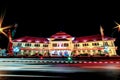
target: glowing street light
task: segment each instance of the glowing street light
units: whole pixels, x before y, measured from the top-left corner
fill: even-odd
[[[120,29],[120,23],[119,25],[116,21],[115,24],[116,22],[117,26],[113,28],[117,28],[119,33]]]
[[[4,19],[4,15],[1,15],[0,20],[0,35],[1,33],[4,34],[6,36],[8,35],[3,31],[5,30],[11,27],[11,26],[2,27],[3,19]]]
[[[9,40],[8,49],[8,54],[13,55],[13,53],[12,49],[13,51],[12,46],[12,39],[10,31],[10,29],[9,30],[7,35],[4,31],[7,29],[12,27],[10,26],[2,27],[3,19],[4,21],[4,15],[6,14],[4,14],[0,16],[0,34],[2,34],[6,36],[6,38],[7,36]]]
[[[118,25],[112,29],[116,29],[117,29],[118,33],[120,30],[120,24],[115,21],[115,23]],[[116,31],[117,30],[115,30],[113,31],[111,36],[113,37],[113,36]]]
[[[0,25],[0,33],[4,34],[6,36],[8,35],[3,31],[5,30],[9,28],[10,28],[10,26],[4,27],[2,28]]]

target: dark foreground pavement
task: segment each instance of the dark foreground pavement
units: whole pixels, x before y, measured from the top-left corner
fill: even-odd
[[[108,77],[107,73],[103,72],[80,72],[70,73],[66,73],[62,72],[64,73],[52,72],[46,72],[48,71],[44,72],[30,71],[12,71],[14,72],[10,71],[7,73],[11,73],[10,75],[6,75],[2,76],[1,74],[0,79],[1,80],[43,80],[41,79],[49,80],[58,79],[56,80],[61,79],[68,80],[66,79],[73,80],[120,80],[120,74],[116,76],[117,75],[113,76],[109,75]]]

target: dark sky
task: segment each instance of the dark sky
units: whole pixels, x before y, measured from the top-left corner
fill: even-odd
[[[94,5],[91,1],[91,3],[87,2],[70,2],[59,1],[57,2],[53,1],[45,2],[41,2],[38,0],[32,1],[34,0],[28,1],[17,0],[15,1],[5,1],[2,3],[0,3],[0,10],[1,14],[5,9],[6,11],[5,17],[4,19],[3,26],[10,25],[17,23],[18,25],[17,31],[15,35],[15,38],[18,38],[24,36],[32,36],[49,37],[59,31],[63,31],[73,36],[77,37],[89,35],[100,34],[99,29],[100,25],[102,25],[103,26],[105,35],[110,36],[115,29],[113,31],[113,27],[114,27],[117,25],[113,22],[116,21],[119,23],[120,23],[120,14],[118,14],[116,7],[109,3],[101,2],[96,1],[96,4],[94,1]],[[3,42],[5,42],[2,40],[7,39],[5,37],[0,34],[1,40],[0,41]],[[116,33],[115,32],[114,37],[118,37],[117,30]],[[0,46],[4,46],[2,45],[0,44]]]
[[[76,2],[76,4],[71,2],[72,3],[62,2],[41,2],[37,1],[37,2],[30,1],[26,2],[22,1],[17,0],[19,1],[12,1],[7,2],[7,1],[2,4],[2,12],[5,8],[6,12],[4,22],[3,24],[6,25],[15,24],[13,23],[18,23],[18,27],[16,35],[16,37],[25,36],[25,35],[38,36],[48,37],[57,32],[62,30],[74,36],[90,35],[99,33],[99,26],[102,25],[105,30],[106,35],[110,35],[112,33],[112,29],[115,25],[114,20],[118,22],[120,21],[120,19],[119,21],[120,16],[112,15],[111,17],[110,13],[114,10],[110,9],[109,11],[107,7],[106,10],[95,6],[99,5],[97,4],[93,6],[92,4],[87,6],[86,6],[83,4],[82,3],[80,4]]]

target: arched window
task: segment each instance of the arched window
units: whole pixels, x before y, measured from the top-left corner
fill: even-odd
[[[68,43],[64,43],[64,47],[68,47]]]
[[[104,45],[107,46],[108,46],[108,42],[104,42]]]

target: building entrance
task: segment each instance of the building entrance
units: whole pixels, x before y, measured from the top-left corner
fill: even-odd
[[[50,51],[50,56],[62,57],[66,57],[71,56],[71,51],[69,50],[54,50]]]

